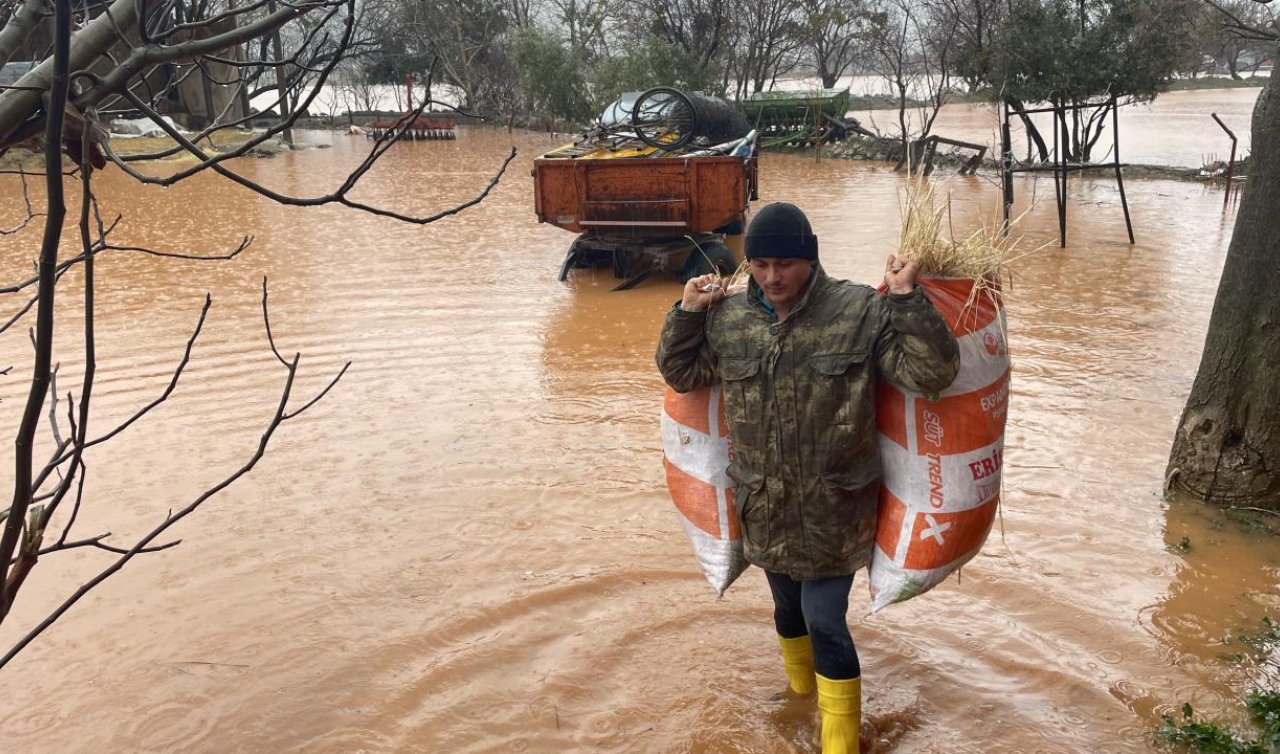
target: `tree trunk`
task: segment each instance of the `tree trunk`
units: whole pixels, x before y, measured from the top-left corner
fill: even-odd
[[[1276,78],[1271,79],[1259,95],[1252,119],[1252,152],[1254,164],[1245,189],[1216,298],[1199,370],[1175,435],[1166,476],[1166,487],[1193,493],[1205,501],[1221,505],[1243,504],[1280,510],[1280,382],[1274,373],[1280,358],[1280,259],[1276,255],[1276,238],[1280,236],[1280,97]]]
[[[819,76],[824,89],[830,89],[834,87],[839,77],[838,71],[828,70],[826,64],[826,60],[821,60],[818,69]]]
[[[1019,100],[1011,96],[1006,96],[1006,100],[1021,121],[1028,136],[1034,143],[1039,154],[1041,163],[1049,160],[1048,148],[1042,136],[1032,120],[1027,114],[1025,105]]]
[[[137,24],[136,0],[115,0],[108,9],[74,34],[71,41],[69,67],[71,71],[87,70],[92,62],[112,47],[118,41],[118,35],[131,33]],[[16,83],[0,92],[0,144],[6,144],[11,136],[40,106],[42,94],[49,90],[53,77],[53,57],[49,56],[33,69],[20,77]]]
[[[27,40],[35,31],[45,17],[45,0],[24,0],[0,31],[0,65],[8,63],[19,50],[23,48]],[[49,16],[47,22],[51,28],[53,23],[52,16]]]
[[[278,112],[281,121],[287,120],[291,114],[290,101],[288,96],[287,77],[287,68],[283,63],[284,59],[283,50],[279,29],[275,29],[271,35],[274,60],[276,61],[275,72],[277,87],[279,97]],[[292,148],[294,142],[292,129],[287,128],[282,133],[283,141]],[[276,3],[272,0],[268,5],[268,13],[274,13],[277,9]]]

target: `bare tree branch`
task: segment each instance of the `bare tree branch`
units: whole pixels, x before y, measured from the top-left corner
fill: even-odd
[[[0,87],[0,155],[42,131],[47,210],[35,277],[0,288],[0,293],[35,293],[0,330],[7,330],[33,308],[38,312],[32,335],[35,357],[25,409],[15,440],[14,500],[0,514],[0,624],[9,616],[17,594],[40,557],[65,550],[96,549],[116,556],[96,576],[84,583],[0,657],[0,668],[71,609],[88,591],[122,569],[134,556],[175,547],[178,541],[162,542],[163,533],[257,466],[279,426],[304,414],[329,395],[351,367],[348,360],[309,400],[292,400],[301,356],[284,357],[272,328],[266,279],[262,291],[263,324],[273,359],[286,371],[278,402],[253,452],[242,465],[168,515],[131,544],[107,542],[110,533],[87,537],[81,531],[92,448],[117,438],[176,392],[213,303],[208,294],[180,359],[159,395],[95,438],[90,420],[96,374],[96,261],[103,252],[129,252],[180,260],[233,260],[254,241],[246,234],[230,252],[214,255],[111,243],[119,215],[107,226],[92,190],[94,171],[102,167],[102,150],[136,181],[167,185],[210,170],[277,203],[295,206],[343,205],[363,212],[417,224],[430,223],[472,207],[489,196],[517,154],[514,147],[476,198],[430,215],[413,216],[350,198],[374,165],[432,103],[430,77],[421,103],[379,138],[332,194],[302,198],[281,194],[235,172],[228,162],[289,129],[314,101],[340,63],[377,41],[357,34],[355,20],[362,11],[355,0],[245,0],[245,7],[209,0],[112,0],[109,5],[85,0],[8,0],[11,22],[0,30],[0,58],[13,52],[15,34],[41,20],[46,7],[56,14],[52,51],[10,87]],[[197,164],[164,178],[151,178],[129,166],[143,156],[115,156],[97,120],[105,113],[138,113],[156,123],[177,145],[158,154],[190,153]],[[77,393],[57,394],[57,369],[52,365],[54,300],[61,277],[77,265],[84,265],[84,374]],[[217,155],[212,135],[250,120],[247,93],[273,74],[280,117],[268,129]],[[160,115],[162,98],[187,96],[193,83],[203,90],[203,113],[210,123],[194,136],[181,133]],[[81,180],[78,256],[59,257],[66,208],[65,177]],[[55,448],[43,466],[33,463],[33,440],[40,421],[48,421]],[[27,171],[0,171],[20,175],[27,218],[2,234],[21,231],[37,215],[26,186]],[[62,529],[53,544],[43,544],[50,526]],[[73,3],[83,25],[72,28]],[[73,495],[70,513],[62,503]],[[74,164],[64,170],[64,153]]]
[[[155,408],[167,400],[175,389],[186,367],[189,363],[193,347],[201,332],[212,304],[212,297],[207,294],[195,328],[188,340],[181,359],[174,371],[168,384],[159,396],[137,411],[127,419],[105,434],[92,440],[82,443],[85,449],[101,444],[115,437]],[[62,457],[58,463],[66,462],[66,457]]]
[[[43,548],[37,553],[41,556],[63,551],[88,547],[118,554],[127,554],[129,550],[104,543],[100,541],[112,535],[110,531],[100,535],[86,539],[67,542],[62,540],[52,545]],[[176,540],[165,544],[141,549],[139,553],[151,553],[163,551],[180,545],[183,540]]]
[[[0,235],[12,235],[26,228],[32,219],[37,216],[33,209],[29,194],[27,179],[27,175],[24,170],[19,169],[21,180],[22,195],[25,207],[25,217],[11,228],[5,229],[0,229]]]
[[[269,318],[267,277],[264,275],[262,285],[262,294],[261,305],[264,323],[264,327],[269,345],[272,352],[280,363],[287,367],[289,363],[283,357],[276,346]]]
[[[0,622],[8,615],[16,595],[35,561],[41,533],[23,530],[32,495],[32,451],[36,427],[49,383],[53,333],[54,291],[58,251],[65,214],[60,151],[46,150],[46,190],[48,209],[39,265],[40,277],[36,356],[28,398],[15,443],[15,464],[14,495],[0,540],[0,559],[5,577],[0,584]],[[69,82],[70,37],[71,15],[68,0],[55,0],[55,52],[50,67],[52,80],[45,136],[50,143],[60,143]],[[11,567],[7,565],[17,549],[21,538],[25,541],[17,563]],[[12,93],[0,94],[0,99]]]
[[[338,191],[320,197],[308,198],[294,197],[279,193],[229,170],[219,163],[233,153],[211,156],[176,129],[159,119],[158,115],[132,94],[125,94],[140,110],[146,111],[169,136],[203,161],[197,168],[207,167],[254,192],[279,203],[294,206],[317,206],[334,203],[415,224],[427,224],[457,213],[482,201],[496,185],[518,152],[514,147],[483,191],[475,198],[457,206],[428,216],[412,216],[351,200],[347,196],[358,180],[390,146],[399,139],[431,100],[427,98],[409,115],[404,116],[399,127],[383,139],[377,140],[369,155],[348,177]],[[145,182],[169,186],[172,180],[150,178],[117,161],[118,166]],[[196,172],[194,168],[181,174],[177,181]]]
[[[289,412],[288,405],[301,356],[296,353],[292,360],[285,365],[286,375],[275,412],[265,427],[255,451],[244,464],[215,485],[207,489],[184,507],[170,514],[147,534],[139,539],[117,559],[80,587],[44,619],[14,644],[0,660],[1,669],[23,649],[64,615],[87,593],[120,570],[135,556],[152,547],[151,543],[210,499],[251,471],[261,459],[277,429],[286,421],[295,417],[315,403],[316,398],[297,411]],[[333,380],[340,378],[346,367]],[[329,386],[321,394],[327,393]]]
[[[200,255],[194,254],[162,251],[143,247],[112,245],[110,244],[101,246],[99,253],[107,251],[115,251],[134,252],[157,257],[195,261],[226,261],[234,259],[253,244],[254,236],[244,236],[238,246],[231,251],[224,254],[210,255]],[[73,263],[81,261],[82,256],[69,261]]]
[[[1202,0],[1228,19],[1224,23],[1225,27],[1232,30],[1241,38],[1259,41],[1275,41],[1280,40],[1280,31],[1273,22],[1270,28],[1260,26],[1240,18],[1236,13],[1224,6],[1216,0]],[[1253,0],[1254,3],[1265,6],[1270,4],[1271,0]]]
[[[225,169],[218,169],[218,163],[244,155],[257,146],[292,127],[302,111],[309,107],[340,58],[335,58],[331,65],[321,74],[313,85],[308,96],[300,107],[294,109],[291,115],[262,134],[227,152],[211,157],[165,121],[154,109],[126,87],[119,93],[135,108],[149,118],[162,130],[188,151],[200,159],[196,165],[189,169],[165,178],[153,178],[137,171],[128,166],[108,149],[108,156],[135,179],[145,183],[168,186],[212,167],[221,174],[231,177]],[[353,32],[352,16],[348,15],[341,44],[345,45],[350,39]],[[95,81],[98,77],[84,72],[83,77]]]
[[[54,514],[69,491],[77,472],[83,470],[82,458],[89,424],[91,399],[96,373],[95,302],[95,244],[92,238],[90,222],[92,208],[95,202],[91,187],[92,166],[89,161],[88,149],[81,152],[81,184],[82,190],[80,214],[78,225],[84,257],[84,371],[81,384],[79,421],[75,421],[74,403],[69,397],[69,409],[74,443],[70,465],[66,477],[61,480],[51,501],[44,507],[39,520],[39,530],[46,530]],[[92,124],[87,119],[83,128],[86,139]],[[57,468],[62,462],[56,459],[50,465]],[[62,533],[59,542],[63,541],[70,527]],[[36,489],[41,485],[37,480]]]

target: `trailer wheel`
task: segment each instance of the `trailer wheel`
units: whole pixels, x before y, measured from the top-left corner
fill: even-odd
[[[679,276],[682,283],[699,276],[712,273],[723,275],[731,275],[737,267],[737,263],[732,252],[724,243],[717,241],[701,244],[701,251],[697,248],[692,250]]]
[[[648,145],[667,151],[672,151],[690,142],[698,132],[697,114],[690,98],[678,90],[670,87],[654,87],[640,94],[635,101],[631,114],[631,123],[640,139]]]
[[[717,228],[715,232],[726,235],[741,235],[745,230],[745,226],[743,220],[737,219]]]

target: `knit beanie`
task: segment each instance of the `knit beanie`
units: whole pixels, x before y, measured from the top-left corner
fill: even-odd
[[[818,256],[817,240],[805,215],[798,207],[788,203],[771,203],[762,208],[751,222],[745,237],[745,255],[747,259],[762,257],[793,258],[816,260]]]

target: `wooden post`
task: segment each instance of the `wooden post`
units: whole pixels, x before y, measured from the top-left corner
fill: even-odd
[[[1136,243],[1127,201],[1123,180],[1119,150],[1120,137],[1118,127],[1118,107],[1117,99],[1114,95],[1111,99],[1110,106],[1112,110],[1113,128],[1114,155],[1116,175],[1130,245]]]

